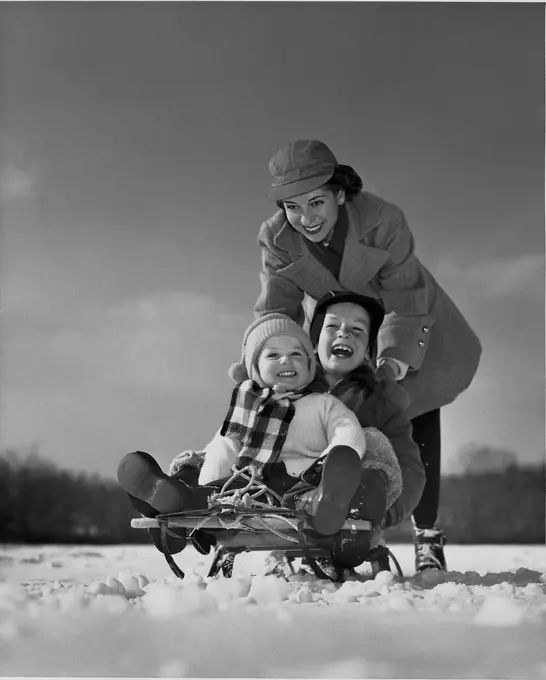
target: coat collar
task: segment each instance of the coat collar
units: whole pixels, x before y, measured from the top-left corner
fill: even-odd
[[[365,243],[371,232],[381,224],[381,216],[374,203],[363,193],[347,205],[348,229],[342,259],[339,282],[332,273],[311,254],[307,246],[305,237],[292,228],[281,211],[274,216],[273,221],[280,225],[273,239],[274,246],[287,253],[292,262],[282,269],[283,274],[296,281],[301,283],[301,288],[312,295],[317,288],[324,289],[326,293],[330,290],[351,290],[355,292],[365,292],[366,284],[389,259],[389,253],[382,249],[370,246]]]

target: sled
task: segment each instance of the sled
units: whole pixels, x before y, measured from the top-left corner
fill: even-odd
[[[317,563],[317,558],[329,557],[335,536],[322,536],[314,532],[308,514],[303,511],[277,507],[240,507],[218,503],[204,510],[182,512],[158,515],[154,518],[141,517],[132,519],[131,526],[137,529],[160,529],[162,551],[171,569],[176,576],[183,579],[185,575],[171,555],[167,540],[169,534],[176,536],[175,529],[184,529],[198,551],[206,555],[209,551],[201,549],[198,537],[200,531],[206,532],[206,536],[216,547],[207,577],[217,576],[221,572],[224,577],[231,577],[235,557],[238,553],[262,550],[282,552],[288,560],[299,557],[305,559],[317,577],[337,582],[344,581],[344,572],[338,569],[336,578],[326,574]],[[367,560],[371,565],[373,574],[386,569],[382,565],[392,560],[399,575],[403,576],[399,563],[386,546],[378,546],[371,550]],[[348,520],[343,524],[342,531],[369,531],[373,528],[370,522],[362,520]]]
[[[317,577],[335,581],[344,581],[344,572],[338,568],[335,577],[327,575],[316,562],[317,558],[330,557],[335,536],[323,536],[314,531],[310,517],[306,511],[282,507],[282,497],[256,478],[248,466],[242,469],[233,468],[234,473],[209,500],[209,507],[201,510],[191,510],[148,517],[134,518],[131,522],[131,526],[138,529],[160,529],[161,549],[171,569],[176,576],[183,579],[185,575],[173,558],[168,545],[168,536],[177,536],[176,529],[184,529],[196,549],[203,554],[208,554],[213,544],[215,550],[208,577],[217,576],[221,571],[224,577],[231,577],[235,557],[238,553],[258,550],[279,551],[283,553],[288,563],[292,558],[303,557]],[[388,569],[389,558],[393,560],[399,574],[403,575],[400,566],[390,551],[384,545],[370,550],[369,557],[373,572]],[[371,531],[373,527],[367,520],[346,520],[340,531]]]

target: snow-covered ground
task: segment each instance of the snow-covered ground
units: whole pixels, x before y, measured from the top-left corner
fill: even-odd
[[[175,578],[161,555],[151,546],[67,546],[0,546],[0,676],[253,677],[466,678],[519,678],[546,679],[546,548],[542,546],[446,546],[450,572],[413,576],[411,545],[391,545],[407,577],[401,580],[382,573],[374,580],[364,566],[359,572],[370,578],[338,585],[322,581],[301,579],[289,582],[272,576],[261,576],[265,554],[257,552],[238,557],[233,579],[206,579],[210,559],[188,549],[175,558],[188,573],[185,582]]]

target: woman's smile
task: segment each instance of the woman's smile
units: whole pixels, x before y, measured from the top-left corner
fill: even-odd
[[[324,187],[283,201],[286,218],[292,227],[313,242],[321,242],[332,232],[338,219],[340,206],[345,200],[343,193],[338,191],[334,192]]]
[[[320,224],[309,227],[303,227],[306,231],[307,232],[311,234],[317,233],[322,228],[323,224],[324,223],[320,223]]]

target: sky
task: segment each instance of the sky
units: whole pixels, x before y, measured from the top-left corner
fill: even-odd
[[[60,466],[114,476],[119,459],[129,450],[148,450],[165,466],[180,450],[204,447],[222,422],[230,395],[229,364],[239,359],[241,340],[260,290],[258,228],[275,210],[268,197],[268,159],[288,140],[316,138],[328,143],[340,162],[356,168],[366,189],[402,208],[414,233],[418,257],[449,293],[480,337],[484,348],[482,363],[470,389],[442,411],[444,471],[456,469],[459,449],[472,442],[510,449],[525,463],[544,459],[544,9],[540,3],[44,3],[0,3],[1,211],[0,296],[3,310],[0,397],[0,449],[35,447]]]

